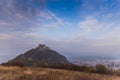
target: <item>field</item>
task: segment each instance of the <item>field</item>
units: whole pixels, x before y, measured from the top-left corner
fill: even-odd
[[[31,68],[23,67],[25,68],[15,67],[6,67],[0,66],[0,80],[120,80],[120,77],[114,76],[102,75],[96,74],[86,73],[73,71],[61,70],[57,69],[41,68]]]

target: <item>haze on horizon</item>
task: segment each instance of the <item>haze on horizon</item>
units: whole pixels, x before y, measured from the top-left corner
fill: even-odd
[[[66,56],[116,56],[116,57],[120,56],[120,0],[0,0],[0,62],[8,60],[32,48],[36,47],[39,43],[45,44],[55,50]]]

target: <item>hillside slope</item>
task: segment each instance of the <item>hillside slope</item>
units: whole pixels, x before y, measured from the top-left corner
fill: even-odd
[[[23,67],[25,68],[13,67],[6,67],[0,66],[0,80],[120,80],[120,77],[114,76],[101,75],[97,74],[85,73],[73,71],[61,70],[57,69],[41,68],[27,68]]]

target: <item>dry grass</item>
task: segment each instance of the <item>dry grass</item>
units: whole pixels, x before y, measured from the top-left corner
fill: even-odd
[[[27,68],[11,67],[6,67],[0,66],[0,80],[120,80],[120,78],[115,76],[100,75],[98,74],[85,73],[72,71],[62,70],[55,69],[41,68]]]

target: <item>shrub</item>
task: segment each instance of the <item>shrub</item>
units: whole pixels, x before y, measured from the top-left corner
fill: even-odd
[[[22,63],[18,62],[10,62],[6,63],[2,63],[3,66],[13,66],[24,67],[24,65]]]
[[[96,65],[96,72],[102,74],[108,74],[109,71],[107,70],[109,69],[105,68],[107,67],[101,64],[97,64],[99,65]]]

